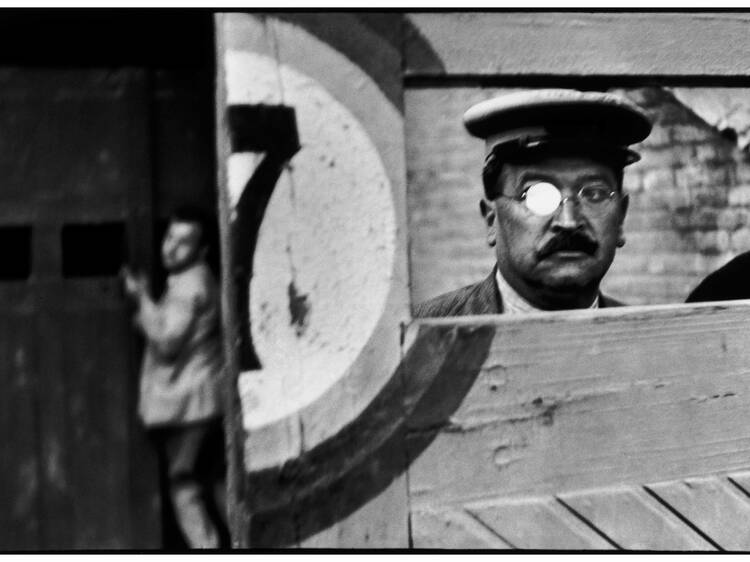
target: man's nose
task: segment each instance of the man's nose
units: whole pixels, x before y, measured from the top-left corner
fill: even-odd
[[[559,207],[554,216],[552,226],[557,229],[564,230],[574,230],[582,226],[582,219],[580,211],[580,206],[577,200],[573,197],[564,197],[561,202]]]

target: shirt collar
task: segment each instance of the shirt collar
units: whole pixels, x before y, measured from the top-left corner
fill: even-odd
[[[498,267],[495,273],[495,279],[501,298],[503,305],[503,312],[509,314],[521,314],[533,312],[540,312],[544,310],[534,306],[514,290],[501,274]],[[597,294],[596,298],[588,308],[595,309],[599,309],[599,295]]]

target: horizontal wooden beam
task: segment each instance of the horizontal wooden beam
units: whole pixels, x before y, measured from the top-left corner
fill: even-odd
[[[412,506],[459,503],[490,497],[553,494],[595,487],[654,482],[750,468],[750,428],[743,413],[750,407],[750,348],[746,343],[750,328],[750,303],[717,304],[634,307],[595,313],[585,311],[539,314],[523,318],[479,317],[418,323],[417,340],[449,332],[454,345],[474,339],[477,331],[491,324],[495,336],[477,345],[489,345],[488,350],[476,348],[475,354],[487,357],[479,371],[471,375],[476,365],[454,363],[453,380],[475,376],[460,404],[450,415],[409,420],[413,456],[410,471]]]
[[[746,76],[750,70],[750,14],[732,13],[579,13],[573,12],[475,13],[420,13],[407,15],[405,52],[406,76],[491,75],[579,75],[707,76]]]

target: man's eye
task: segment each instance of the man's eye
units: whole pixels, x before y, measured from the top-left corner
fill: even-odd
[[[580,193],[580,197],[584,200],[591,203],[599,203],[609,199],[611,193],[611,189],[604,186],[599,185],[595,186],[587,186],[581,189]]]

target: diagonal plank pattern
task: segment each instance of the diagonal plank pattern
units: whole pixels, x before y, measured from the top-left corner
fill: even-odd
[[[414,548],[539,549],[570,550],[594,549],[708,551],[714,550],[741,551],[750,549],[750,527],[746,524],[750,517],[750,472],[683,479],[640,486],[619,486],[564,493],[557,496],[506,498],[469,503],[459,507],[453,506],[442,511],[419,508],[412,513]]]
[[[552,497],[508,501],[499,503],[486,503],[470,505],[466,509],[489,527],[499,533],[517,548],[532,549],[612,549],[613,545],[588,526]]]
[[[712,550],[713,546],[689,526],[684,524],[677,516],[642,489],[637,487],[624,487],[601,490],[571,493],[561,495],[561,500],[578,513],[622,548],[638,550],[648,549],[659,550]]]
[[[459,510],[435,512],[425,510],[412,513],[412,526],[414,530],[412,537],[412,543],[415,548],[483,549],[502,549],[515,548],[516,544],[511,544],[486,525],[472,517],[468,512]]]
[[[715,542],[720,548],[733,551],[750,549],[750,498],[728,479],[712,477],[686,479],[679,482],[671,482],[650,486],[651,491],[673,508]]]

